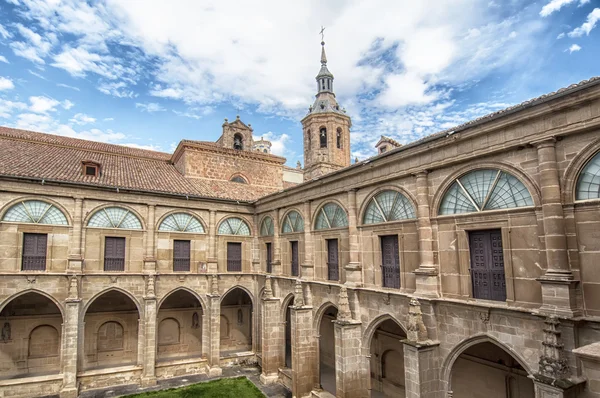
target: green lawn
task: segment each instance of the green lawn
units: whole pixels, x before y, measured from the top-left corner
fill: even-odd
[[[196,397],[209,398],[265,398],[264,394],[251,382],[243,376],[236,378],[229,378],[200,383],[184,387],[160,391],[150,392],[132,395],[128,395],[127,398],[198,398]]]

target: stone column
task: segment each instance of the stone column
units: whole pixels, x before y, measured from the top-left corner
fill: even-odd
[[[253,234],[252,243],[252,272],[261,272],[260,255],[260,243],[259,239],[260,231],[260,226],[258,225],[259,219],[257,214],[255,213],[253,217],[253,222],[254,226],[252,236]]]
[[[438,278],[438,269],[434,262],[433,245],[433,238],[430,218],[429,195],[427,171],[422,171],[415,174],[417,189],[417,227],[419,243],[419,268],[413,272],[416,276],[416,295],[430,297],[439,297],[440,288]]]
[[[146,293],[143,298],[144,302],[144,344],[143,373],[141,383],[143,387],[156,385],[156,377],[155,373],[156,359],[156,343],[157,329],[156,325],[157,319],[157,301],[155,293],[155,275],[149,275],[145,277],[146,279]]]
[[[349,245],[349,263],[345,265],[346,277],[346,284],[350,286],[362,286],[363,282],[362,268],[359,259],[360,248],[359,245],[359,239],[357,225],[357,215],[356,192],[355,188],[348,191],[348,223]]]
[[[363,398],[366,394],[366,379],[368,375],[363,374],[364,369],[363,362],[364,358],[361,354],[361,345],[362,333],[361,322],[354,320],[350,310],[347,291],[345,286],[342,286],[340,293],[338,317],[334,322],[335,348],[336,397],[341,398]]]
[[[216,225],[216,211],[210,209],[209,218],[209,246],[207,262],[207,269],[209,273],[218,273],[217,252]]]
[[[301,265],[301,270],[300,275],[303,280],[314,280],[314,247],[312,233],[312,226],[311,205],[310,201],[304,202],[304,261]]]
[[[261,382],[265,384],[272,384],[278,382],[278,369],[283,366],[282,362],[281,347],[284,346],[282,324],[280,317],[280,299],[273,297],[271,277],[267,275],[266,280],[264,294],[262,301],[263,306],[262,311],[262,372],[260,376]]]
[[[73,223],[70,235],[69,242],[68,272],[81,272],[83,267],[83,261],[81,248],[82,244],[83,218],[83,198],[75,198],[75,207],[73,215]]]
[[[218,279],[217,275],[212,275],[211,280],[211,293],[207,295],[209,307],[207,316],[204,317],[204,322],[209,322],[208,326],[209,336],[206,337],[210,339],[208,357],[208,365],[207,374],[211,377],[217,377],[222,375],[222,370],[220,366],[220,301],[221,297],[218,290]]]
[[[315,334],[313,328],[313,307],[305,304],[305,302],[302,291],[302,284],[296,291],[294,299],[294,303],[290,310],[292,355],[292,395],[295,397],[303,397],[309,394],[314,388],[318,384],[319,376],[317,372],[318,360],[317,343]]]
[[[565,231],[565,223],[561,198],[561,193],[555,147],[556,140],[552,138],[534,143],[537,147],[538,163],[540,179],[545,248],[547,263],[547,270],[544,276],[538,279],[542,286],[542,299],[543,303],[540,309],[542,313],[554,314],[562,316],[571,317],[578,315],[580,311],[577,307],[575,293],[575,282],[571,271],[567,253],[567,241]]]
[[[148,205],[148,217],[147,221],[146,242],[144,257],[144,271],[148,273],[152,273],[156,271],[155,241],[155,207],[157,206],[153,205]]]
[[[281,246],[280,242],[279,229],[279,222],[280,210],[276,209],[274,212],[274,216],[273,221],[274,225],[273,248],[272,273],[275,275],[283,275],[283,270],[281,258]]]
[[[76,398],[78,395],[77,376],[78,360],[78,344],[79,322],[79,313],[81,300],[79,296],[79,279],[75,276],[70,276],[69,283],[68,297],[65,303],[65,317],[63,321],[63,331],[64,335],[62,341],[62,364],[63,382],[60,393],[60,398]]]

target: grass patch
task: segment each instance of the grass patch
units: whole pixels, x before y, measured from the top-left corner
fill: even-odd
[[[199,383],[184,387],[158,391],[149,392],[125,396],[128,398],[196,398],[200,397],[205,398],[229,398],[233,397],[242,398],[265,398],[265,396],[254,384],[244,377],[239,377],[235,378],[228,378]]]

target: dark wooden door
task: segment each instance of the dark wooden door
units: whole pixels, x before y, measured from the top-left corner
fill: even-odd
[[[47,234],[24,233],[23,238],[22,269],[23,270],[46,270],[46,265],[47,239]]]
[[[227,271],[237,272],[241,272],[242,268],[242,244],[235,242],[227,242]]]
[[[298,270],[299,266],[298,241],[292,241],[290,242],[291,246],[291,272],[292,276],[298,276],[299,274]]]
[[[272,273],[272,243],[266,243],[266,272],[268,273]]]
[[[106,237],[105,240],[104,267],[104,271],[124,271],[125,249],[125,238],[121,237]]]
[[[469,233],[470,252],[471,260],[471,275],[473,290],[473,297],[476,298],[500,301],[506,301],[506,291],[505,272],[503,258],[501,230],[487,230],[485,231],[474,231]]]
[[[190,249],[191,245],[189,240],[174,240],[173,251],[173,271],[190,271]]]
[[[382,266],[382,281],[383,287],[398,288],[400,287],[400,262],[399,258],[398,235],[390,235],[388,236],[381,236]]]
[[[327,245],[327,256],[328,276],[328,280],[339,280],[339,270],[338,247],[338,239],[326,239]]]

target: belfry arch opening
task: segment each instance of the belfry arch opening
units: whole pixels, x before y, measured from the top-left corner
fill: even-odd
[[[380,323],[380,324],[374,332],[370,344],[370,352],[371,398],[396,397],[405,398],[404,355],[404,350],[402,340],[406,338],[404,330],[393,319],[388,319]]]
[[[527,377],[527,372],[511,354],[492,342],[482,342],[471,346],[464,350],[452,365],[450,389],[453,393],[453,398],[535,398],[533,381]]]
[[[224,357],[245,352],[251,353],[252,349],[252,324],[253,308],[252,299],[246,291],[240,288],[235,288],[224,296],[221,302],[220,333],[220,349],[221,357]]]
[[[42,294],[31,292],[16,297],[6,304],[0,313],[1,320],[0,327],[0,380],[22,377],[30,377],[60,373],[60,367],[61,337],[63,318],[60,310],[52,300]]]
[[[84,319],[85,328],[84,335],[84,345],[83,366],[85,370],[117,367],[138,364],[139,318],[139,311],[134,301],[127,295],[117,290],[110,290],[95,298],[86,311]]]
[[[338,310],[335,306],[331,305],[324,311],[320,321],[319,330],[319,377],[321,388],[326,391],[332,394],[336,395],[336,369],[335,346],[335,333],[333,321],[337,319]]]
[[[188,291],[180,289],[173,292],[166,297],[162,303],[158,311],[157,324],[157,361],[166,361],[175,359],[194,358],[201,358],[203,351],[203,324],[204,315],[201,303],[198,298]]]

